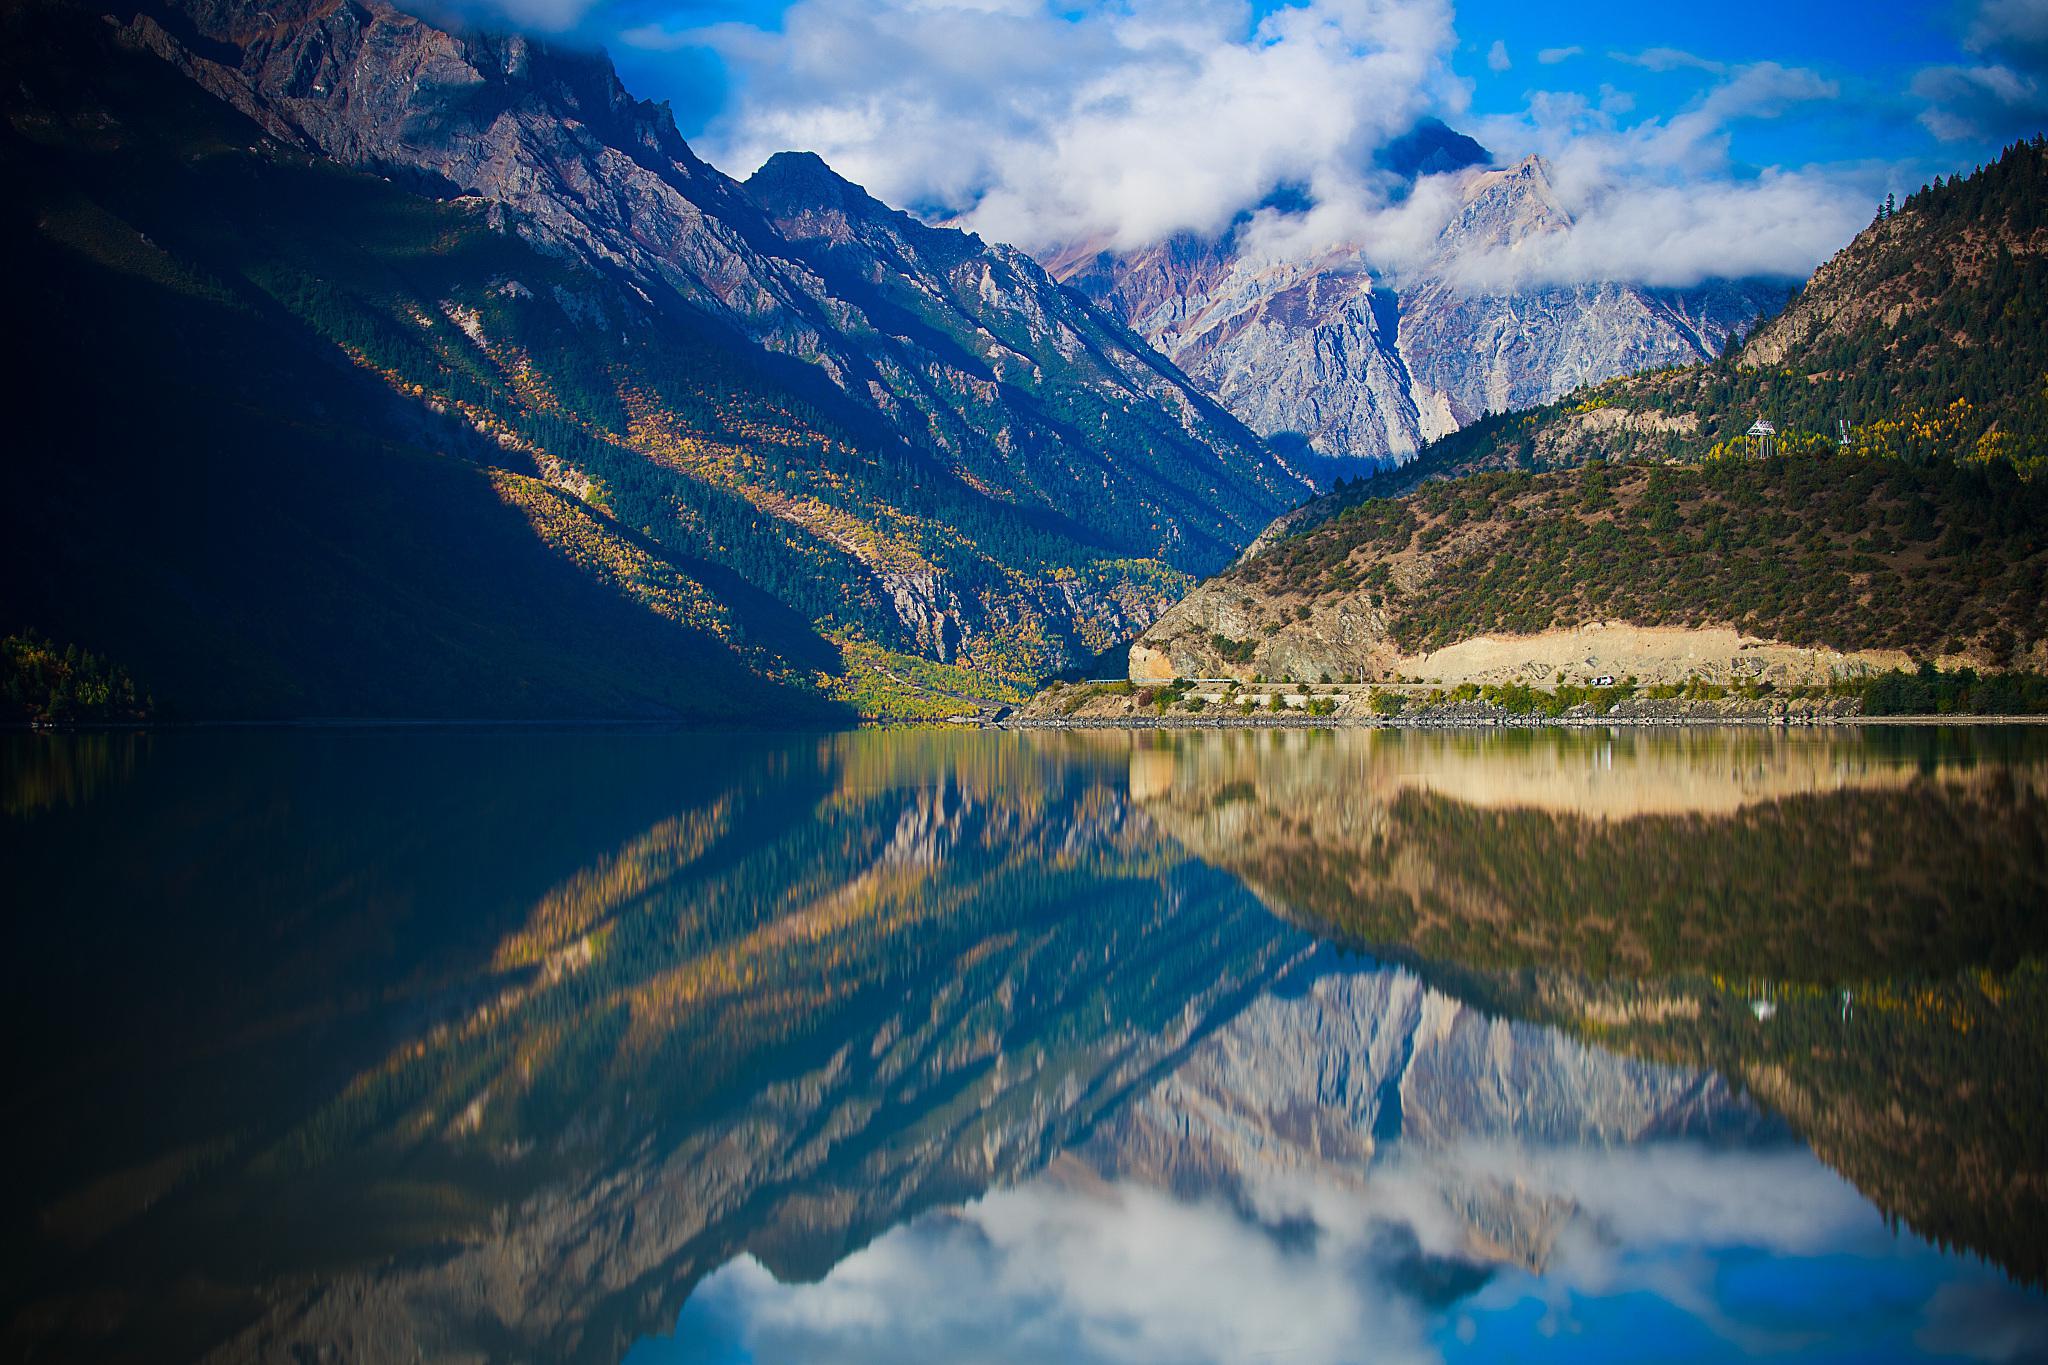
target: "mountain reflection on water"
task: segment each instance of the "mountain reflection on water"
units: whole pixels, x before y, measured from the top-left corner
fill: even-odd
[[[18,902],[7,994],[9,1036],[33,1040],[7,1115],[26,1152],[7,1201],[6,1341],[15,1356],[256,1359],[1348,1359],[1635,1354],[1647,1330],[1677,1353],[2026,1358],[2048,1339],[2040,1232],[2048,1161],[2037,1082],[2047,1058],[2048,740],[2008,729],[1798,733],[1009,735],[913,731],[801,737],[469,732],[200,733],[6,738],[0,844]]]

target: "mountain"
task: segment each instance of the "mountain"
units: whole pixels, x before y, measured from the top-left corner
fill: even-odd
[[[1280,518],[1243,560],[1178,603],[1131,650],[1134,679],[1217,676],[1541,684],[1633,675],[1642,682],[1816,686],[1919,663],[2048,672],[2048,486],[2035,476],[2048,460],[2048,145],[2018,144],[1991,168],[1919,194],[1857,238],[1733,359],[1612,381],[1540,410],[1491,419],[1438,443],[1410,468],[1336,491]],[[1766,414],[1778,427],[1768,457],[1741,434]],[[1829,429],[1855,412],[1845,447]]]
[[[1994,164],[1925,187],[1876,221],[1825,264],[1787,308],[1763,322],[1728,361],[1610,380],[1533,411],[1489,419],[1438,443],[1394,487],[1425,477],[1491,468],[1550,467],[1617,458],[1690,459],[1738,448],[1754,420],[1772,421],[1780,450],[1835,449],[1846,426],[1849,449],[1857,453],[1923,460],[2006,460],[2032,475],[2048,463],[2048,148],[2040,137],[2010,146]]]
[[[62,6],[14,6],[7,18],[5,159],[20,189],[5,227],[23,279],[16,316],[38,348],[8,379],[29,449],[64,453],[21,478],[9,508],[2,620],[105,655],[182,716],[943,714],[1014,689],[1130,635],[1198,574],[1221,565],[1305,485],[1248,431],[1127,332],[1015,252],[896,215],[809,158],[780,158],[744,186],[696,159],[662,109],[627,97],[604,59],[529,40],[449,28],[351,3],[164,5],[110,16]]]
[[[1311,1182],[1328,1192],[1364,1190],[1368,1199],[1392,1159],[1426,1172],[1422,1188],[1451,1211],[1479,1276],[1504,1263],[1541,1273],[1578,1212],[1574,1202],[1533,1172],[1498,1168],[1499,1153],[1574,1147],[1614,1150],[1688,1137],[1731,1145],[1782,1138],[1782,1130],[1712,1073],[1617,1058],[1559,1030],[1496,1017],[1432,987],[1409,970],[1382,968],[1298,973],[1192,1045],[1168,1076],[1104,1118],[1074,1154],[1107,1180],[1135,1180],[1185,1199],[1208,1199],[1256,1209],[1262,1192]]]
[[[1478,260],[1571,226],[1544,161],[1534,156],[1497,170],[1479,143],[1427,122],[1386,150],[1382,165],[1411,184],[1419,176],[1454,176],[1459,203],[1422,261],[1391,274],[1373,266],[1373,241],[1342,241],[1302,255],[1265,249],[1249,218],[1216,239],[1184,234],[1125,254],[1069,248],[1047,258],[1053,273],[1112,311],[1257,431],[1298,441],[1325,458],[1396,463],[1408,460],[1425,444],[1491,414],[1546,402],[1587,383],[1643,369],[1715,356],[1728,339],[1783,302],[1787,289],[1764,281],[1712,282],[1680,291],[1610,282],[1501,288],[1470,279]]]

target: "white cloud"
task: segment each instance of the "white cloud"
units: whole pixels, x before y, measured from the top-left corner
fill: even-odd
[[[2024,64],[2037,65],[2048,61],[2048,0],[1983,0],[1970,22],[1965,42],[1972,51],[2004,54],[2009,60]]]
[[[1704,58],[1684,50],[1667,47],[1653,47],[1633,54],[1616,51],[1609,54],[1616,61],[1645,68],[1654,72],[1665,72],[1682,69],[1694,69],[1713,74],[1721,74],[1728,69],[1724,63]]]
[[[1304,0],[1255,20],[1247,0],[1137,0],[1074,11],[1039,0],[797,0],[773,31],[733,23],[692,30],[636,27],[620,39],[648,49],[707,44],[722,54],[734,78],[733,100],[697,142],[713,161],[743,175],[779,149],[809,149],[886,202],[957,219],[985,236],[1043,253],[1071,246],[1133,250],[1181,230],[1210,235],[1253,213],[1256,248],[1279,257],[1345,247],[1371,268],[1396,272],[1430,255],[1438,231],[1462,202],[1455,185],[1427,186],[1411,194],[1376,166],[1375,153],[1430,114],[1464,125],[1470,88],[1450,70],[1457,42],[1449,0]],[[1618,279],[1680,286],[1711,276],[1803,275],[1854,234],[1882,186],[1857,173],[1788,169],[1741,175],[1729,159],[1730,126],[1838,94],[1814,72],[1766,63],[1731,68],[1675,49],[1653,49],[1624,58],[1652,70],[1694,69],[1711,78],[1695,103],[1674,116],[1631,122],[1632,96],[1604,87],[1595,105],[1579,94],[1534,93],[1525,114],[1466,127],[1505,161],[1536,151],[1552,161],[1571,228],[1517,256],[1473,266],[1472,284]],[[1307,191],[1313,212],[1285,216],[1257,208],[1280,185]],[[1488,65],[1504,68],[1510,54],[1494,43]]]
[[[509,24],[516,28],[542,34],[561,34],[575,28],[601,4],[603,0],[445,0],[434,8],[437,12],[444,7],[459,14],[497,24]]]
[[[1496,39],[1492,44],[1485,59],[1490,70],[1497,73],[1509,70],[1513,64],[1504,41]]]
[[[1554,65],[1583,54],[1584,48],[1578,44],[1569,46],[1542,48],[1537,54],[1538,63],[1545,65]]]
[[[779,34],[727,25],[699,33],[742,74],[735,103],[700,139],[711,158],[743,173],[778,149],[808,148],[889,203],[952,206],[983,234],[1036,249],[1084,239],[1132,248],[1180,229],[1215,232],[1280,183],[1306,185],[1318,196],[1363,175],[1373,152],[1433,108],[1462,110],[1465,90],[1450,73],[1451,12],[1444,0],[1318,0],[1277,10],[1255,24],[1243,0],[1148,0],[1068,18],[1036,5],[972,8],[930,0],[801,0],[785,14]]]
[[[1078,1165],[890,1230],[810,1284],[781,1284],[757,1261],[743,1256],[701,1283],[677,1326],[684,1359],[731,1355],[770,1365],[827,1359],[851,1365],[993,1359],[1120,1365],[1277,1359],[1324,1365],[1369,1358],[1396,1364],[1438,1359],[1441,1327],[1466,1328],[1474,1317],[1517,1316],[1532,1297],[1567,1317],[1575,1299],[1657,1299],[1696,1321],[1738,1352],[1781,1352],[1844,1332],[1844,1303],[1831,1294],[1759,1303],[1727,1270],[1770,1262],[1797,1285],[1801,1261],[1890,1263],[1870,1278],[1893,1301],[1902,1283],[1944,1286],[1923,1313],[1899,1303],[1878,1338],[1863,1338],[1879,1354],[1895,1353],[1915,1331],[1924,1345],[1988,1360],[2003,1360],[2041,1324],[2041,1308],[1998,1275],[1894,1238],[1874,1208],[1804,1148],[1722,1149],[1688,1141],[1629,1148],[1542,1148],[1501,1141],[1388,1157],[1363,1170],[1282,1162],[1251,1169],[1233,1204],[1175,1197],[1129,1179],[1106,1184]],[[1471,1192],[1509,1191],[1480,1218],[1527,1217],[1526,1232],[1557,1231],[1540,1277],[1486,1259],[1465,1215]],[[1477,1267],[1476,1289],[1446,1304],[1418,1293],[1418,1256]]]
[[[1481,121],[1471,131],[1491,147],[1539,153],[1550,167],[1557,205],[1570,220],[1566,227],[1526,239],[1514,248],[1462,261],[1460,280],[1475,291],[1609,278],[1678,288],[1711,277],[1801,277],[1866,224],[1877,185],[1869,168],[1768,168],[1757,174],[1741,174],[1730,159],[1731,128],[1741,120],[1777,118],[1795,106],[1838,98],[1838,87],[1809,70],[1762,63],[1730,70],[1675,116],[1623,123],[1634,102],[1626,93],[1603,88],[1597,106],[1579,94],[1537,92],[1521,116]]]
[[[844,1261],[815,1286],[781,1286],[760,1264],[744,1257],[704,1283],[693,1300],[693,1311],[732,1324],[747,1358],[767,1365],[829,1359],[845,1363],[975,1360],[992,1358],[1139,1365],[1162,1360],[1214,1365],[1277,1356],[1306,1365],[1337,1365],[1355,1358],[1359,1341],[1372,1340],[1375,1359],[1396,1364],[1428,1358],[1417,1309],[1357,1271],[1358,1245],[1340,1232],[1309,1249],[1292,1248],[1220,1204],[1184,1203],[1137,1184],[1082,1191],[1040,1182],[986,1196],[953,1215],[931,1216],[891,1232]]]
[[[2048,94],[2038,79],[1999,64],[1970,67],[1949,65],[1925,68],[1915,75],[1910,91],[1929,105],[1920,115],[1921,123],[1942,141],[1995,140],[2039,131],[2048,126]]]
[[[2011,1283],[1944,1284],[1932,1297],[1916,1344],[1931,1354],[1953,1356],[1989,1362],[2039,1361],[2043,1342],[2048,1340],[2048,1303]]]

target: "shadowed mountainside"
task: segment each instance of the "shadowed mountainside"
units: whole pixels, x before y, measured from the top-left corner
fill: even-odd
[[[3,228],[23,278],[18,317],[38,344],[8,379],[27,450],[50,452],[10,498],[3,611],[11,622],[114,658],[183,716],[455,715],[945,714],[965,696],[999,697],[1139,629],[1187,580],[1227,560],[1302,485],[1247,432],[1141,345],[1014,253],[915,224],[815,166],[741,187],[694,158],[660,110],[629,100],[604,61],[521,39],[446,31],[385,8],[341,3],[256,12],[232,4],[95,18],[89,8],[23,5],[8,11],[3,149],[16,189]]]

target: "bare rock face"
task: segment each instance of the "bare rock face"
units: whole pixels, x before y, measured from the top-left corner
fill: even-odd
[[[1300,261],[1260,259],[1238,229],[1212,242],[1183,236],[1125,255],[1067,251],[1050,258],[1054,273],[1109,308],[1260,434],[1297,436],[1323,456],[1400,463],[1427,443],[1485,415],[1549,402],[1577,387],[1641,369],[1711,358],[1726,340],[1784,301],[1788,290],[1763,281],[1717,282],[1686,290],[1663,290],[1616,282],[1497,289],[1467,277],[1477,258],[1570,226],[1541,159],[1530,157],[1510,168],[1484,171],[1440,157],[1420,168],[1463,177],[1463,199],[1427,261],[1396,279],[1371,266],[1371,242],[1340,244]]]
[[[129,33],[281,140],[443,198],[476,197],[507,230],[622,280],[652,309],[700,314],[741,338],[810,365],[851,402],[871,410],[918,450],[934,450],[986,492],[1078,522],[1124,553],[1198,570],[1221,564],[1306,486],[1240,423],[1101,312],[1059,286],[1029,257],[957,231],[929,228],[876,202],[811,156],[778,156],[745,186],[695,157],[664,107],[631,98],[603,56],[572,52],[526,37],[443,29],[376,0],[307,0],[262,9],[244,0],[174,0],[131,21]]]

